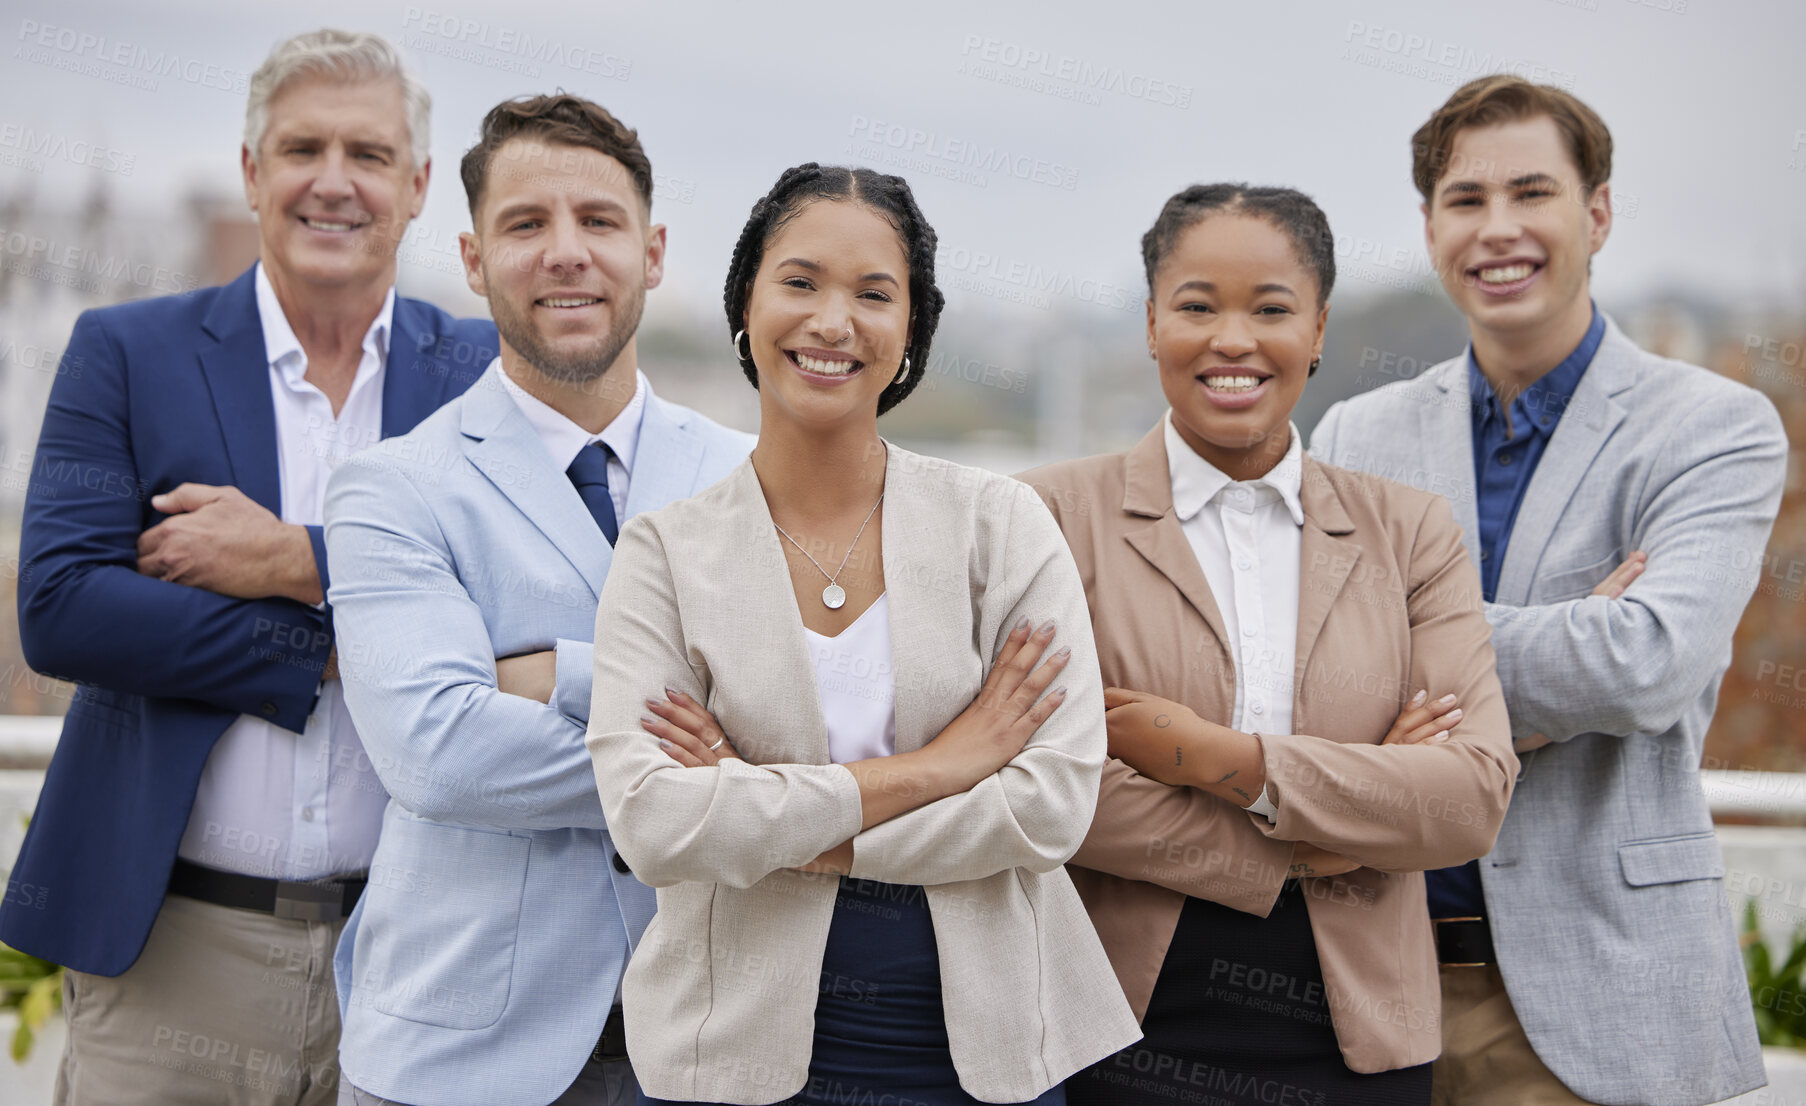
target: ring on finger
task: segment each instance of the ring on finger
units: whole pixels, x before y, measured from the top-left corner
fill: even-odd
[[[712,745],[708,746],[708,750],[712,752],[721,747],[725,740],[725,735],[724,735]]]

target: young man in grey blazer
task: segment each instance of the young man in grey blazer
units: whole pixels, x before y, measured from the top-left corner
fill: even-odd
[[[1641,351],[1590,301],[1590,262],[1611,231],[1610,132],[1590,108],[1562,90],[1495,75],[1462,86],[1412,139],[1428,249],[1448,294],[1470,323],[1469,350],[1421,374],[1335,405],[1316,428],[1311,449],[1318,458],[1447,494],[1478,566],[1522,772],[1495,850],[1472,865],[1428,874],[1442,969],[1443,1054],[1434,1071],[1437,1104],[1642,1103],[1687,1106],[1717,1102],[1765,1083],[1754,1022],[1723,883],[1724,867],[1698,777],[1704,735],[1782,493],[1789,446],[1774,407],[1759,393],[1700,368]]]
[[[707,488],[743,462],[755,439],[658,397],[637,365],[636,335],[646,291],[662,279],[666,229],[651,222],[652,170],[636,134],[598,105],[564,93],[507,101],[492,110],[461,166],[474,228],[460,238],[468,285],[488,301],[500,335],[500,356],[468,391],[409,433],[357,455],[333,473],[326,498],[326,545],[336,558],[331,586],[347,700],[390,800],[366,892],[345,928],[334,963],[343,1015],[341,1103],[453,1106],[627,1106],[637,1097],[617,991],[623,967],[655,909],[654,892],[636,879],[613,845],[582,736],[590,714],[596,606],[622,522]]]

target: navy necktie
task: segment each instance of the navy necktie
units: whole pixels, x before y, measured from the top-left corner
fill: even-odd
[[[576,458],[566,470],[567,475],[611,546],[615,544],[618,534],[618,523],[608,484],[608,461],[613,453],[605,443],[597,442],[580,450]]]

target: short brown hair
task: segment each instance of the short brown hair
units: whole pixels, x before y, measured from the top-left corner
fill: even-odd
[[[1561,133],[1588,197],[1611,177],[1612,139],[1606,124],[1591,108],[1570,93],[1556,86],[1533,83],[1512,75],[1498,74],[1474,79],[1461,87],[1412,135],[1413,181],[1427,203],[1432,200],[1437,181],[1449,170],[1455,137],[1464,130],[1548,115]]]
[[[561,91],[557,94],[522,97],[501,102],[489,111],[482,122],[479,142],[464,154],[459,170],[474,220],[482,198],[494,154],[507,142],[521,136],[537,137],[550,143],[594,149],[616,160],[629,171],[648,215],[651,209],[653,181],[650,164],[635,130],[626,126],[599,104]]]

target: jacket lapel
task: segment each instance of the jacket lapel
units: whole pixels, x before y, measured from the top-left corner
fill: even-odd
[[[384,438],[406,434],[441,405],[447,376],[428,370],[443,368],[437,361],[429,361],[423,354],[437,343],[437,328],[431,325],[431,316],[424,307],[397,295],[393,309],[382,391],[381,433]]]
[[[947,493],[945,481],[924,481],[915,475],[934,463],[887,442],[883,529],[883,562],[889,613],[893,664],[896,752],[914,751],[933,739],[946,719],[946,689],[971,686],[971,641],[962,637],[968,628],[956,620],[935,617],[947,608],[947,588],[964,589],[969,576],[966,545],[945,536],[948,505],[933,498]],[[988,655],[990,642],[979,641],[979,655]]]
[[[1304,459],[1300,498],[1305,520],[1301,535],[1300,566],[1301,570],[1295,650],[1294,732],[1308,733],[1302,718],[1307,706],[1303,692],[1310,659],[1329,614],[1362,553],[1360,544],[1342,538],[1355,529],[1320,464],[1307,455]]]
[[[1465,355],[1432,368],[1430,386],[1437,391],[1418,407],[1419,441],[1424,452],[1427,472],[1400,476],[1401,481],[1445,496],[1449,501],[1464,544],[1474,565],[1479,567],[1478,525],[1471,423],[1471,406]]]
[[[216,341],[201,348],[199,356],[237,487],[249,497],[279,516],[282,508],[274,406],[269,377],[269,363],[256,301],[253,268],[222,289],[201,323],[203,328]]]
[[[1549,441],[1526,490],[1515,519],[1501,569],[1495,601],[1510,605],[1525,604],[1544,552],[1587,471],[1626,413],[1613,397],[1635,383],[1634,366],[1641,353],[1608,318],[1606,334]]]
[[[1124,539],[1180,592],[1207,624],[1227,657],[1229,646],[1222,618],[1202,569],[1174,512],[1170,473],[1164,438],[1164,423],[1158,423],[1125,457],[1125,489],[1122,507],[1126,513],[1152,520],[1137,529],[1131,523]]]
[[[594,595],[599,596],[613,553],[566,474],[555,468],[544,446],[503,385],[499,360],[466,393],[460,421],[466,455],[584,577]]]
[[[689,425],[689,414],[681,408],[675,408],[658,398],[648,386],[625,508],[625,521],[644,511],[654,510],[675,500],[688,497],[700,490],[696,484],[704,452],[703,443]]]

